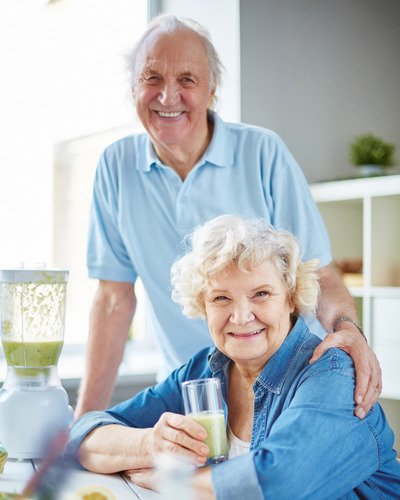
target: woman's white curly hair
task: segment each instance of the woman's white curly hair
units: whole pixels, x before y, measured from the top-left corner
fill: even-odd
[[[172,297],[174,301],[181,305],[184,315],[195,318],[205,317],[204,293],[206,292],[210,278],[222,271],[234,261],[241,270],[247,271],[269,260],[274,264],[286,286],[297,314],[315,313],[317,307],[319,294],[318,271],[318,259],[301,262],[300,245],[294,236],[287,231],[273,228],[265,219],[245,219],[232,215],[221,215],[197,227],[191,237],[192,249],[173,264],[171,271],[171,281],[173,286]]]

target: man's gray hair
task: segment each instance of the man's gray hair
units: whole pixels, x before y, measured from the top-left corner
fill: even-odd
[[[189,18],[179,18],[171,14],[163,14],[153,18],[147,27],[144,33],[126,57],[126,62],[130,78],[131,87],[134,87],[137,81],[140,70],[140,56],[145,46],[146,41],[151,33],[164,34],[173,34],[182,31],[190,31],[198,35],[202,41],[206,50],[209,64],[209,73],[210,89],[216,90],[220,84],[223,67],[218,54],[211,40],[209,31],[199,23]]]

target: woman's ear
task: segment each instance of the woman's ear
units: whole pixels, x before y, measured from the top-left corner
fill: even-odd
[[[289,298],[290,314],[293,314],[295,312],[296,308],[295,301],[293,296],[289,295]]]

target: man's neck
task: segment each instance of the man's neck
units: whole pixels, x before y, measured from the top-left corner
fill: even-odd
[[[184,180],[192,169],[203,155],[211,141],[213,130],[213,123],[208,121],[207,128],[203,136],[199,141],[194,141],[188,145],[182,145],[180,144],[169,147],[164,145],[154,144],[155,151],[162,162],[170,167]]]

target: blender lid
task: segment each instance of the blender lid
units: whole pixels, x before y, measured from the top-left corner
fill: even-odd
[[[53,269],[16,268],[17,269],[4,269],[0,270],[0,283],[29,283],[29,282],[45,284],[56,284],[67,283],[69,271],[65,270]]]

